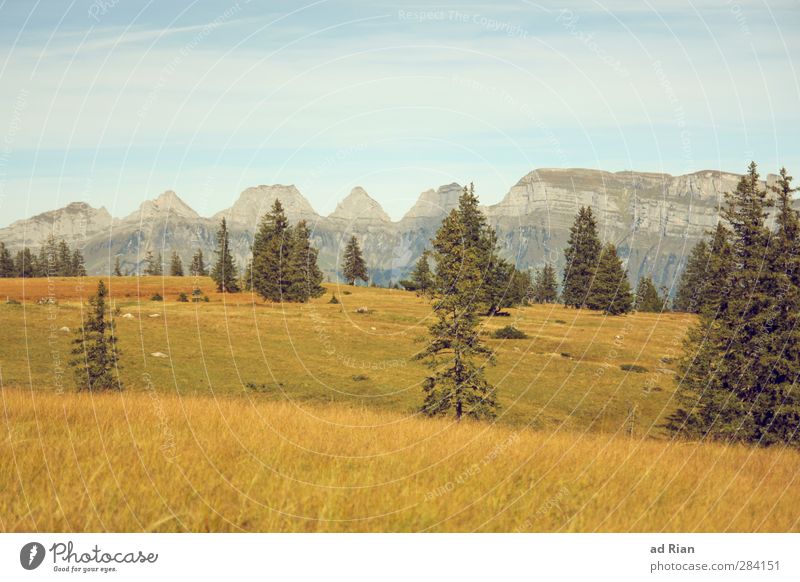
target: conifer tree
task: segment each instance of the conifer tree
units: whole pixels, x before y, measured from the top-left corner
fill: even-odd
[[[215,282],[219,292],[236,293],[240,291],[237,280],[238,272],[235,261],[231,253],[229,235],[225,218],[223,216],[218,230],[216,240],[217,247],[216,252],[217,256],[217,260],[211,272],[211,277]]]
[[[85,261],[83,255],[80,250],[76,248],[72,253],[71,259],[70,276],[77,277],[82,277],[86,276]]]
[[[599,263],[602,247],[597,230],[597,225],[591,207],[581,207],[570,230],[570,234],[565,252],[565,265],[562,286],[562,300],[565,306],[579,308],[583,306],[586,300],[587,293],[592,286],[592,280]]]
[[[344,257],[342,267],[344,279],[348,285],[355,285],[356,280],[368,281],[368,271],[359,246],[357,238],[353,235],[348,242],[344,253]]]
[[[36,259],[29,247],[26,247],[22,250],[17,252],[14,265],[16,277],[35,277],[40,276]]]
[[[4,277],[7,278],[16,276],[15,267],[14,262],[9,251],[4,243],[0,241],[0,277]]]
[[[556,303],[558,299],[558,289],[555,269],[550,263],[546,263],[542,269],[537,271],[533,285],[533,302],[541,304],[552,303]]]
[[[62,238],[58,243],[57,247],[56,264],[55,268],[58,276],[65,277],[72,276],[72,257],[68,243]]]
[[[478,200],[471,188],[461,194],[458,207],[445,218],[432,243],[435,268],[434,284],[431,293],[435,322],[430,326],[431,343],[415,357],[426,360],[432,372],[423,385],[425,397],[421,412],[431,416],[453,414],[458,421],[464,416],[475,418],[494,418],[497,407],[494,389],[485,378],[484,367],[493,361],[492,352],[482,344],[478,330],[478,308],[475,298],[480,294],[483,283],[482,243],[485,239],[476,235],[474,218],[479,214]]]
[[[149,276],[159,276],[163,274],[163,266],[162,268],[163,260],[160,252],[156,257],[151,250],[147,250],[145,257],[145,264],[144,275]]]
[[[208,272],[204,262],[204,258],[202,250],[198,249],[193,256],[190,269],[190,274],[195,277],[206,276],[208,275]]]
[[[691,313],[698,313],[702,306],[708,281],[707,271],[710,254],[708,243],[704,240],[700,240],[693,247],[680,279],[673,306],[676,311]]]
[[[113,270],[113,276],[118,277],[119,277],[123,276],[121,268],[120,258],[118,254],[115,258]]]
[[[288,301],[287,294],[290,283],[288,277],[289,263],[289,253],[292,237],[292,228],[290,227],[280,200],[276,199],[269,213],[265,214],[262,218],[254,238],[252,265],[252,287],[263,299],[275,302]]]
[[[660,296],[650,276],[640,277],[635,294],[634,306],[637,311],[646,312],[661,312],[664,308],[665,298]]]
[[[797,412],[795,386],[800,371],[796,320],[800,302],[797,286],[791,283],[792,261],[790,249],[798,244],[796,234],[797,216],[787,200],[779,201],[778,227],[773,245],[766,223],[767,209],[771,204],[760,184],[756,164],[751,162],[747,174],[740,179],[734,192],[726,194],[727,205],[722,215],[730,226],[731,267],[725,280],[717,280],[716,285],[730,290],[720,294],[717,308],[701,310],[699,323],[691,330],[686,343],[679,381],[679,410],[669,418],[668,428],[688,436],[769,444],[779,440],[796,442]],[[779,188],[792,191],[785,174]]]
[[[123,386],[119,376],[119,352],[113,319],[106,317],[106,304],[107,290],[104,282],[99,280],[97,294],[89,299],[89,308],[77,333],[72,354],[76,357],[69,363],[74,367],[76,383],[79,391],[121,390]]]
[[[311,298],[321,297],[325,291],[321,284],[323,280],[323,275],[317,264],[318,251],[311,245],[310,238],[311,234],[305,221],[301,220],[291,231],[287,278],[289,282],[287,289],[286,300],[294,302],[306,302]]]
[[[59,259],[58,244],[54,235],[50,234],[40,248],[37,263],[38,271],[36,276],[45,277],[49,277],[58,276],[60,270]]]
[[[430,291],[434,283],[432,274],[428,260],[429,255],[429,251],[425,250],[416,263],[414,268],[410,274],[410,282],[414,288],[412,290],[417,291],[419,295],[427,295]]]
[[[600,310],[609,315],[619,315],[631,311],[633,300],[630,284],[627,275],[619,258],[614,244],[608,242],[602,249],[590,290],[586,296],[585,305],[588,309]]]
[[[182,261],[179,255],[176,251],[173,251],[171,256],[170,269],[170,276],[184,276],[184,273]]]

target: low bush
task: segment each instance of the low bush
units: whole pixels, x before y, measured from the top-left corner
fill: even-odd
[[[522,331],[512,326],[506,326],[495,331],[492,335],[495,339],[526,339],[528,336]]]

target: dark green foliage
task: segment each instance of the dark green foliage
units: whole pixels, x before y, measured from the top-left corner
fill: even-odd
[[[184,276],[183,264],[181,259],[177,252],[173,251],[171,256],[170,267],[170,276]]]
[[[593,281],[585,300],[585,306],[591,309],[600,310],[609,315],[617,315],[627,313],[632,309],[633,299],[629,282],[621,261],[617,255],[616,248],[612,243],[607,243],[602,250]]]
[[[726,245],[716,245],[730,254],[728,273],[724,278],[714,280],[716,307],[701,309],[699,323],[689,332],[680,366],[679,389],[679,410],[671,416],[667,426],[675,432],[689,437],[750,442],[765,445],[776,443],[798,444],[797,428],[800,422],[800,405],[796,385],[800,370],[800,291],[797,281],[800,219],[791,206],[792,195],[791,178],[783,169],[776,188],[778,211],[775,233],[770,232],[766,224],[767,208],[772,205],[760,184],[756,165],[752,162],[733,193],[727,193],[723,215],[730,228]],[[719,258],[711,255],[710,263]]]
[[[583,306],[586,300],[587,292],[591,289],[593,280],[600,258],[602,247],[597,231],[597,226],[591,207],[581,207],[570,230],[570,235],[565,253],[565,266],[562,285],[562,300],[565,306],[579,308]]]
[[[75,357],[70,363],[74,368],[76,383],[79,391],[121,390],[123,386],[119,376],[119,352],[113,319],[106,319],[106,305],[107,289],[102,279],[98,284],[97,294],[90,298],[88,311],[83,317],[82,324],[78,330],[72,353]]]
[[[177,299],[178,302],[189,302],[189,299],[186,293],[184,292],[180,292]]]
[[[430,343],[414,358],[426,360],[432,373],[423,383],[425,398],[421,411],[430,416],[453,414],[458,421],[465,415],[474,418],[493,418],[496,414],[495,390],[485,378],[484,366],[494,361],[492,352],[482,344],[478,331],[478,309],[475,298],[482,288],[485,252],[484,219],[478,207],[478,200],[472,187],[465,188],[459,199],[459,206],[446,217],[432,242],[432,254],[436,266],[431,296],[435,321],[430,327]]]
[[[639,373],[644,373],[649,372],[647,368],[643,366],[634,364],[621,364],[620,367],[621,370],[630,372]]]
[[[505,327],[498,329],[493,332],[492,337],[496,339],[526,339],[528,336],[522,331],[512,326],[505,326]]]
[[[158,302],[163,301],[163,297],[161,294],[157,293],[153,295],[152,295],[150,299],[151,301]]]
[[[116,256],[115,259],[113,270],[113,276],[117,277],[121,277],[122,275],[120,260],[119,256]]]
[[[306,302],[311,298],[321,297],[326,291],[321,284],[323,280],[323,275],[317,264],[318,252],[311,244],[310,237],[310,232],[305,221],[300,221],[291,231],[291,235],[289,251],[289,257],[286,276],[288,284],[285,300],[293,302]]]
[[[504,301],[504,305],[509,307],[527,304],[533,294],[533,283],[530,271],[520,271],[512,267],[510,274],[510,280],[508,283],[506,296]]]
[[[541,270],[537,271],[534,280],[532,290],[532,302],[540,304],[556,303],[558,300],[558,287],[555,268],[548,262]]]
[[[14,264],[14,268],[15,276],[20,277],[35,277],[39,276],[39,267],[36,258],[28,247],[26,247],[22,250],[17,252]]]
[[[226,219],[222,217],[216,238],[216,251],[217,259],[211,272],[211,277],[215,282],[219,292],[236,293],[240,291],[237,279],[238,270],[230,249],[230,242]]]
[[[329,301],[329,304],[339,304],[340,302],[334,293]]]
[[[350,285],[355,285],[356,281],[360,280],[364,282],[368,282],[368,272],[357,238],[353,235],[348,242],[345,249],[342,267],[342,272],[346,283]]]
[[[209,274],[205,265],[204,258],[202,250],[198,249],[192,257],[192,261],[190,267],[190,274],[195,277],[206,276]]]
[[[428,260],[429,253],[426,249],[420,257],[410,275],[410,281],[405,281],[401,282],[406,289],[416,291],[421,295],[426,295],[431,289],[433,285],[433,275]]]
[[[665,302],[665,298],[660,296],[650,276],[641,277],[638,283],[635,295],[634,306],[637,311],[646,312],[661,312],[664,308]]]
[[[16,277],[16,269],[13,260],[9,251],[6,247],[4,243],[0,242],[0,277],[6,278],[8,277]]]
[[[289,253],[292,237],[292,230],[285,215],[282,204],[276,199],[270,211],[261,218],[258,229],[254,237],[252,265],[252,287],[263,299],[275,302],[287,300],[287,292],[291,282],[288,277]]]
[[[147,276],[159,276],[163,274],[163,260],[160,252],[156,257],[151,250],[147,250],[145,257],[145,266],[143,274]]]

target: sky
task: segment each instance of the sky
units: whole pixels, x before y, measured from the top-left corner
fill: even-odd
[[[473,182],[483,204],[497,203],[524,174],[543,167],[584,167],[612,171],[633,170],[681,174],[710,168],[741,173],[752,158],[766,174],[784,166],[800,175],[800,85],[797,70],[800,43],[800,1],[713,0],[537,2],[530,1],[413,3],[320,0],[315,2],[249,1],[141,2],[130,0],[0,1],[0,225],[79,200],[106,207],[114,216],[125,216],[164,190],[173,190],[203,216],[229,207],[246,187],[261,184],[295,184],[320,214],[328,214],[354,186],[363,186],[395,220],[401,217],[424,190],[451,182]]]

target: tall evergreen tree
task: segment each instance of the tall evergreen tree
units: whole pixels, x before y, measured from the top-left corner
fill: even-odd
[[[410,274],[410,282],[413,287],[412,290],[416,291],[421,295],[427,295],[430,291],[434,282],[433,274],[430,268],[428,260],[430,252],[426,250],[422,254],[416,263],[414,268]]]
[[[703,303],[708,279],[707,271],[710,255],[709,244],[704,240],[700,240],[693,247],[680,279],[675,297],[673,306],[676,311],[691,313],[698,313]]]
[[[558,287],[555,268],[550,263],[546,263],[542,269],[537,272],[534,280],[533,287],[532,298],[534,302],[539,304],[554,303],[558,302]]]
[[[368,281],[368,272],[367,267],[362,255],[357,238],[353,235],[348,242],[345,251],[342,267],[344,279],[348,285],[355,285],[356,280]]]
[[[635,309],[642,312],[662,312],[664,309],[666,298],[660,296],[650,276],[645,276],[640,278],[636,288],[634,303]]]
[[[73,250],[70,261],[70,276],[77,277],[82,277],[86,276],[85,261],[83,255],[80,250],[76,248]]]
[[[15,272],[17,277],[26,277],[24,278],[41,276],[39,273],[39,268],[35,257],[28,246],[17,252],[15,259]]]
[[[0,241],[0,277],[16,277],[16,272],[14,262],[9,251],[4,243]]]
[[[203,253],[201,249],[198,249],[193,256],[190,268],[190,274],[195,277],[206,276],[209,274],[205,265]]]
[[[619,258],[614,244],[608,242],[602,249],[595,275],[585,301],[585,306],[591,309],[600,310],[609,315],[619,315],[629,312],[632,308],[633,299],[627,275]]]
[[[311,245],[310,236],[311,234],[305,221],[301,220],[292,230],[292,236],[289,251],[287,300],[295,302],[306,302],[311,298],[321,297],[326,292],[321,284],[323,280],[323,275],[317,264],[318,251]]]
[[[570,234],[565,252],[565,266],[562,285],[562,300],[565,306],[579,308],[583,306],[586,300],[587,293],[592,286],[592,280],[599,263],[602,247],[598,234],[596,222],[591,207],[581,207],[570,230]]]
[[[119,277],[123,276],[121,268],[120,257],[117,255],[115,258],[113,270],[113,276],[118,277]]]
[[[179,255],[176,251],[173,251],[171,256],[170,267],[170,276],[184,276],[184,273],[182,261]]]
[[[497,407],[495,390],[485,378],[484,367],[493,361],[492,352],[482,344],[478,330],[478,306],[475,299],[480,294],[483,283],[482,237],[475,237],[473,220],[479,214],[478,201],[473,189],[465,190],[459,198],[459,206],[446,217],[432,242],[435,273],[432,300],[435,321],[430,328],[431,342],[415,358],[427,360],[432,373],[423,383],[425,397],[421,412],[431,416],[453,414],[458,421],[465,415],[474,418],[494,418]]]
[[[39,251],[37,262],[37,276],[44,277],[51,277],[58,276],[60,271],[58,244],[54,235],[50,234],[43,243]]]
[[[254,238],[252,265],[252,287],[263,299],[275,302],[288,301],[287,294],[290,283],[288,278],[289,268],[289,252],[293,234],[280,200],[276,199],[269,213],[265,214],[262,218]]]
[[[726,195],[727,206],[722,213],[731,228],[730,242],[732,266],[726,279],[717,281],[717,286],[730,290],[720,295],[717,309],[703,309],[697,326],[690,331],[681,365],[682,376],[679,382],[679,409],[670,419],[668,426],[680,434],[730,441],[744,441],[768,444],[780,440],[795,439],[798,415],[795,400],[795,384],[800,373],[796,319],[800,305],[797,287],[791,283],[791,253],[786,250],[797,245],[796,234],[797,216],[786,200],[780,205],[775,243],[771,245],[771,234],[766,225],[767,209],[771,204],[761,186],[755,163],[751,163],[746,174],[740,180],[735,191]],[[790,191],[790,187],[785,175],[783,186]]]
[[[117,346],[114,323],[112,318],[106,318],[106,304],[107,290],[104,282],[99,280],[97,294],[90,298],[88,310],[77,333],[72,354],[76,357],[69,363],[74,367],[76,383],[79,391],[121,390],[123,385],[119,377],[119,360],[120,352]]]
[[[57,244],[56,267],[57,276],[66,277],[72,276],[72,265],[70,248],[67,242],[62,238]]]
[[[217,247],[216,251],[217,259],[211,272],[211,277],[215,282],[219,292],[236,293],[240,291],[237,280],[238,274],[238,270],[230,249],[230,243],[226,220],[223,216],[218,230],[216,239]]]
[[[145,256],[145,264],[144,275],[149,276],[161,276],[163,273],[163,259],[161,253],[154,255],[152,251],[148,250]]]

